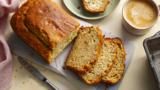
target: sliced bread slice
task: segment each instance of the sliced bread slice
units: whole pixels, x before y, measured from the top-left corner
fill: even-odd
[[[108,84],[116,84],[119,80],[120,82],[121,77],[122,78],[125,68],[125,60],[126,54],[122,41],[118,38],[114,38],[113,40],[115,44],[116,42],[117,47],[118,46],[117,50],[117,54],[115,62],[109,73],[107,73],[104,77],[103,75],[103,79],[102,80]]]
[[[108,0],[82,0],[83,4],[85,10],[92,13],[99,13],[104,12],[110,1]]]
[[[104,43],[99,57],[98,58],[97,62],[93,65],[93,68],[89,71],[82,75],[81,76],[84,81],[88,84],[96,84],[100,82],[101,82],[102,78],[102,76],[103,76],[108,72],[109,72],[112,67],[113,64],[116,58],[116,51],[117,47],[114,46],[116,46],[112,39],[110,38],[106,38],[104,41]]]
[[[90,26],[92,27],[81,27],[79,31],[79,33],[76,39],[69,56],[68,57],[66,61],[66,68],[68,68],[74,71],[83,74],[81,73],[85,73],[91,69],[93,64],[96,62],[100,52],[100,50],[102,46],[103,42],[103,38],[102,33],[99,28],[95,26]]]

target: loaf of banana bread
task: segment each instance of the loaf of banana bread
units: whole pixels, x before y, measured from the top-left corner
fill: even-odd
[[[11,25],[13,29],[13,30],[22,40],[36,51],[49,63],[51,63],[56,57],[56,56],[60,54],[63,50],[77,35],[77,33],[79,29],[80,24],[73,18],[68,14],[59,6],[54,2],[51,0],[29,0],[21,6],[15,13],[12,17],[11,20]]]

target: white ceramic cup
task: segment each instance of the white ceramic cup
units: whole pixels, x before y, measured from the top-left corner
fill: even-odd
[[[126,12],[125,7],[126,9],[127,4],[132,0],[128,0],[125,4],[122,11],[123,20],[122,21],[124,28],[125,26],[125,30],[126,30],[130,33],[136,35],[143,35],[147,33],[150,29],[151,28],[152,28],[154,24],[155,24],[158,19],[159,13],[159,8],[157,4],[152,0],[146,0],[147,1],[147,3],[151,4],[156,14],[156,18],[153,23],[149,25],[146,27],[141,27],[143,28],[134,25],[130,23],[130,22],[127,18],[125,14]],[[142,0],[144,1],[146,1],[144,0]]]

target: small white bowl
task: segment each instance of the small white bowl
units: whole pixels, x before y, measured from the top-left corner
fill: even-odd
[[[151,28],[152,28],[158,19],[159,9],[156,3],[152,0],[146,0],[148,4],[149,2],[153,7],[154,11],[155,9],[156,14],[156,18],[153,23],[146,27],[136,27],[135,25],[131,24],[131,23],[127,18],[125,14],[125,9],[127,5],[131,0],[130,0],[126,2],[123,8],[122,15],[123,13],[122,17],[123,15],[122,23],[125,28],[125,30],[126,30],[132,34],[137,35],[143,35],[147,33],[150,29]]]

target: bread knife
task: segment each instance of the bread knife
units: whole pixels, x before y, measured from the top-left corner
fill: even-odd
[[[18,56],[18,59],[19,61],[24,67],[26,69],[34,76],[38,79],[42,81],[51,87],[51,90],[59,90],[56,86],[51,83],[40,71],[27,62],[27,59],[23,58],[25,57]]]

